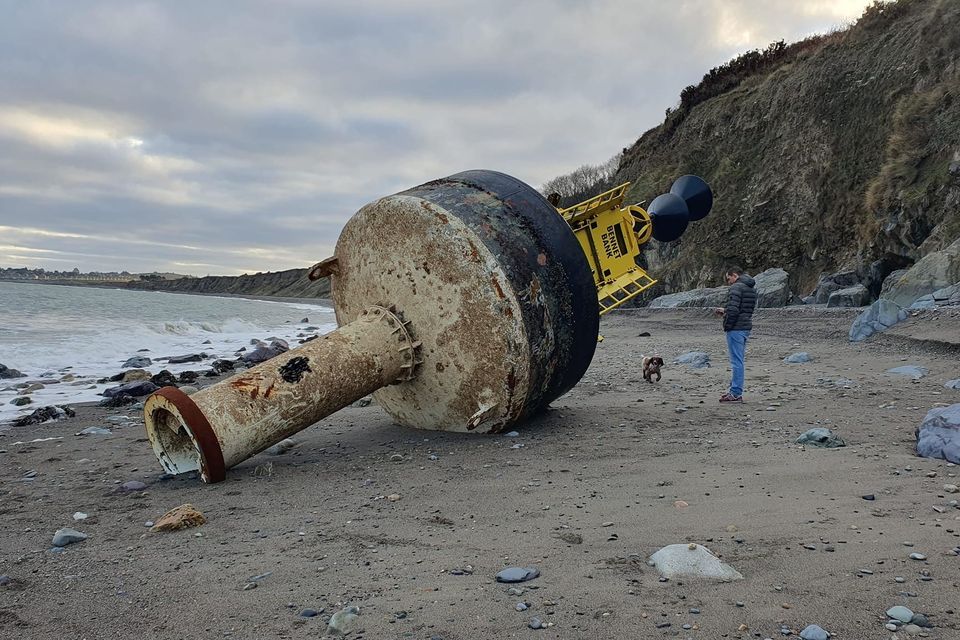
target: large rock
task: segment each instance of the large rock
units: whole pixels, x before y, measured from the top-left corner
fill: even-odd
[[[860,284],[859,278],[856,271],[849,270],[831,274],[824,274],[820,276],[814,294],[814,303],[819,304],[828,303],[831,293]]]
[[[794,299],[789,286],[789,275],[785,270],[778,268],[772,268],[764,271],[754,276],[756,282],[755,287],[758,297],[757,308],[785,307]]]
[[[851,287],[837,290],[830,294],[827,303],[827,307],[861,307],[870,303],[870,294],[867,288],[861,284],[857,284]]]
[[[149,357],[143,356],[133,356],[124,362],[121,368],[132,368],[141,369],[151,365],[152,361]]]
[[[0,363],[0,379],[10,379],[15,378],[28,377],[26,375],[15,369],[10,368]]]
[[[251,352],[244,355],[241,359],[247,364],[258,364],[284,353],[289,350],[287,344],[283,341],[274,339],[269,346],[261,345]]]
[[[954,404],[947,407],[937,408],[929,411],[915,433],[917,439],[916,450],[918,454],[923,457],[944,459],[955,464],[960,464],[960,404]]]
[[[74,417],[75,413],[72,408],[63,406],[45,406],[35,410],[30,414],[19,418],[13,421],[12,425],[18,427],[44,423],[58,420],[67,417]]]
[[[110,398],[123,394],[127,395],[137,397],[151,394],[159,389],[157,385],[148,380],[133,382],[104,390],[101,395]]]
[[[664,295],[654,299],[649,303],[649,307],[656,308],[701,307],[720,307],[725,305],[727,298],[728,287],[719,287],[715,288],[706,288]]]
[[[921,297],[960,282],[960,238],[946,249],[928,254],[911,267],[908,271],[889,287],[883,297],[895,303],[901,307],[908,307]]]
[[[908,312],[892,301],[882,298],[874,303],[854,320],[849,331],[849,341],[862,341],[875,333],[884,331],[898,322],[908,317]]]
[[[662,576],[668,578],[700,578],[725,582],[742,579],[742,575],[730,566],[722,562],[705,547],[697,544],[673,544],[662,548],[652,555],[650,559]]]

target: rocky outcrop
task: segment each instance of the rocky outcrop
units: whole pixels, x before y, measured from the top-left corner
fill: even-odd
[[[944,459],[955,464],[960,464],[960,404],[955,404],[950,406],[933,409],[928,412],[920,426],[916,430],[915,434],[917,441],[916,448],[917,454],[923,457]]]
[[[726,302],[728,287],[717,287],[700,289],[664,295],[652,300],[648,306],[654,308],[701,307],[722,307]]]
[[[889,287],[883,297],[903,307],[908,307],[922,297],[960,282],[960,238],[945,249],[941,251],[932,252],[920,260]]]
[[[760,273],[754,276],[758,300],[757,308],[783,307],[792,302],[794,297],[789,284],[789,275],[783,269],[773,268]],[[648,306],[654,308],[703,307],[721,307],[726,304],[728,287],[705,288],[664,295],[652,300]]]

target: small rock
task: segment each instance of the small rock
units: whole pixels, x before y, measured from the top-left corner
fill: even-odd
[[[834,435],[829,429],[819,427],[807,430],[796,439],[796,444],[802,444],[825,448],[834,448],[846,446],[844,440],[838,436]]]
[[[901,629],[909,635],[917,635],[922,633],[922,629],[918,625],[912,624],[907,624]]]
[[[945,484],[943,488],[944,492],[949,493],[956,493],[960,492],[960,487],[955,484]]]
[[[799,364],[811,362],[814,359],[806,352],[800,352],[789,355],[783,361],[789,364]]]
[[[0,575],[0,587],[5,587],[10,585],[13,583],[13,579],[9,576],[4,574],[5,575]]]
[[[511,431],[504,434],[505,437],[516,438],[514,437],[519,437],[520,433],[516,431]]]
[[[310,608],[306,608],[300,612],[299,616],[308,618],[315,617],[319,615],[318,611]]]
[[[206,518],[191,504],[184,504],[170,510],[157,520],[156,524],[151,528],[151,532],[172,531],[200,526],[206,523]]]
[[[889,618],[898,620],[904,623],[908,623],[912,620],[914,613],[909,608],[899,605],[890,608],[885,613]]]
[[[119,491],[128,493],[133,492],[143,491],[147,489],[147,485],[141,481],[131,480],[121,484],[118,489]]]
[[[328,633],[335,635],[344,635],[355,632],[360,629],[359,614],[359,608],[355,606],[348,606],[332,615],[328,625]]]
[[[899,375],[908,376],[916,380],[918,380],[926,376],[930,372],[926,368],[913,365],[908,365],[906,366],[897,367],[886,370],[886,373],[894,375]]]
[[[520,602],[515,605],[515,610],[521,612],[526,610],[530,607],[524,602]]]
[[[809,625],[800,632],[800,637],[804,640],[829,640],[830,634],[816,624]]]
[[[53,547],[64,547],[71,544],[88,539],[88,535],[70,528],[63,528],[56,531],[53,540]]]
[[[254,582],[247,582],[243,587],[243,591],[247,591],[258,588],[258,584]]]
[[[725,582],[742,579],[742,575],[730,566],[722,562],[705,547],[701,545],[693,545],[675,544],[664,547],[651,556],[651,560],[663,577],[668,578],[707,578]]]
[[[543,623],[539,618],[535,617],[529,621],[528,626],[531,629],[539,629],[543,628]]]
[[[10,404],[16,406],[24,406],[32,403],[32,399],[27,396],[22,396],[14,398],[10,402]]]
[[[916,553],[916,552],[909,555],[910,559],[916,560],[918,561],[922,561],[927,559],[927,556],[921,553]]]
[[[400,453],[391,454],[390,461],[395,462],[403,462],[403,457]]]
[[[915,625],[922,627],[930,627],[932,626],[928,618],[923,614],[915,613],[910,622]]]
[[[686,365],[693,369],[707,368],[710,367],[710,357],[708,353],[695,351],[684,353],[673,360],[674,364],[681,364]]]
[[[88,427],[74,435],[80,436],[83,435],[112,435],[112,431],[108,429],[100,427],[95,427],[91,426],[93,427]]]
[[[388,501],[393,502],[399,501],[402,497],[398,494],[391,494],[387,496]]]
[[[84,520],[88,518],[88,514],[81,512],[78,511],[73,514],[73,519],[76,521]]]
[[[868,501],[875,501],[876,498],[874,494],[867,494],[860,497],[865,500]]]
[[[516,583],[528,581],[539,577],[540,572],[537,568],[533,567],[524,568],[520,567],[509,567],[496,574],[496,581],[503,583]]]
[[[143,356],[135,356],[130,358],[120,366],[124,369],[129,368],[135,368],[140,369],[152,365],[152,361],[149,357]]]

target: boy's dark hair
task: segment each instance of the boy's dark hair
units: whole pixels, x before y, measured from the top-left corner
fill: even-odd
[[[725,272],[725,275],[740,275],[744,273],[744,271],[742,267],[736,265],[728,266]]]

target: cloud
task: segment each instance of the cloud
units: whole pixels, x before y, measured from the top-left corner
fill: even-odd
[[[445,3],[428,0],[137,2],[106,0],[23,3],[0,0],[0,145],[0,265],[111,270],[230,273],[307,266],[331,253],[341,226],[362,205],[378,197],[465,169],[491,167],[536,185],[582,164],[603,162],[661,120],[665,109],[676,104],[681,89],[742,50],[834,28],[858,16],[868,0],[634,0]]]

